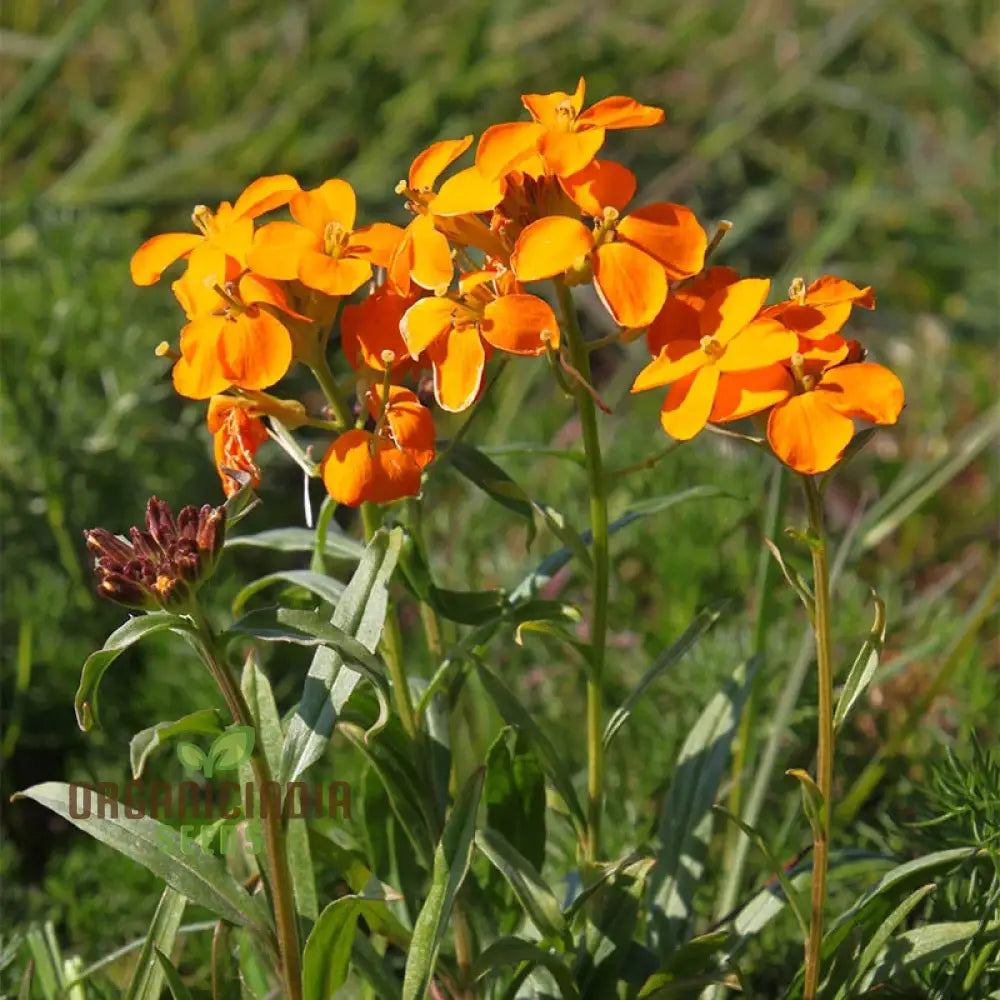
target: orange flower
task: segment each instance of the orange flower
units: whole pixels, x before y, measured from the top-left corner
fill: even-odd
[[[772,449],[778,458],[795,470],[810,475],[826,472],[838,462],[854,434],[854,418],[881,425],[890,425],[896,422],[904,404],[904,390],[897,376],[887,368],[874,363],[862,362],[822,367],[804,361],[801,355],[796,355],[789,366],[779,368],[783,380],[784,398],[771,409],[767,426],[767,437]]]
[[[298,182],[290,175],[274,175],[260,178],[249,185],[232,204],[223,201],[214,212],[204,205],[196,206],[191,219],[198,233],[168,233],[149,238],[133,255],[130,265],[132,279],[136,285],[147,286],[157,282],[163,270],[179,259],[186,258],[198,247],[208,245],[233,256],[240,256],[238,249],[248,245],[252,236],[254,219],[268,211],[286,204],[299,188]]]
[[[251,485],[255,488],[259,485],[261,472],[254,460],[254,456],[258,449],[268,438],[267,429],[250,401],[237,397],[221,395],[211,397],[207,415],[208,430],[213,433],[215,463],[227,498],[239,490],[240,482],[224,470],[232,470],[249,474]]]
[[[349,296],[372,276],[372,264],[386,268],[404,231],[390,223],[378,223],[355,230],[356,198],[353,189],[346,181],[332,178],[313,191],[300,191],[291,198],[289,207],[295,222],[273,222],[262,227],[255,235],[247,260],[250,270],[276,280],[299,280],[308,287],[330,296]]]
[[[551,307],[542,299],[524,293],[510,272],[479,271],[462,276],[458,294],[423,298],[410,307],[399,325],[411,357],[417,358],[425,351],[433,367],[435,397],[444,409],[454,412],[464,410],[474,402],[481,388],[485,366],[491,347],[522,356],[536,356],[559,344],[559,327]]]
[[[599,295],[617,325],[632,329],[645,327],[657,316],[667,298],[668,280],[687,278],[701,271],[707,246],[705,233],[688,207],[668,203],[658,203],[639,209],[620,219],[617,209],[607,207],[592,231],[579,220],[558,216],[543,218],[527,226],[519,236],[511,260],[512,269],[521,281],[538,280],[564,274],[569,284],[592,280]]]
[[[823,340],[840,331],[849,318],[854,305],[870,310],[875,308],[875,298],[871,287],[860,288],[846,280],[827,275],[819,278],[807,287],[802,278],[795,278],[789,290],[789,299],[766,310],[766,314],[779,320],[789,329],[811,341]]]
[[[321,471],[328,492],[337,502],[352,506],[368,501],[381,504],[420,493],[421,469],[433,459],[435,439],[433,421],[429,410],[422,406],[413,391],[400,386],[390,386],[387,401],[381,386],[374,386],[367,394],[368,409],[377,420],[375,432],[358,429],[348,431],[333,442],[322,461]]]
[[[476,166],[487,179],[499,178],[516,167],[538,172],[529,161],[537,157],[545,170],[559,176],[569,176],[582,170],[592,161],[603,144],[606,130],[652,126],[661,123],[664,117],[663,110],[640,104],[631,98],[620,96],[607,97],[583,111],[585,81],[581,76],[574,94],[561,92],[522,95],[522,101],[534,121],[506,123],[490,127],[483,133],[477,149]]]
[[[708,269],[670,293],[663,307],[648,327],[646,338],[650,354],[655,357],[670,340],[699,340],[701,336],[699,321],[699,315],[708,299],[717,291],[740,280],[739,274],[732,268],[716,266]]]
[[[240,277],[219,282],[214,272],[202,278],[197,271],[199,260],[193,260],[188,270],[172,287],[191,321],[181,330],[181,357],[173,368],[173,382],[178,393],[189,398],[205,399],[231,386],[254,390],[268,388],[285,375],[293,360],[293,343],[286,316],[307,323],[307,318],[291,310],[279,287],[266,279],[247,273]],[[231,258],[227,258],[230,271],[238,266]]]
[[[722,374],[754,370],[788,359],[797,349],[797,337],[774,320],[759,316],[771,283],[764,279],[745,279],[724,286],[708,298],[698,314],[698,338],[669,340],[656,358],[638,374],[631,391],[638,392],[672,383],[665,399],[661,413],[661,424],[667,432],[679,440],[687,440],[695,436],[710,419]]]
[[[399,296],[388,283],[384,283],[359,303],[345,306],[340,321],[342,348],[349,364],[356,369],[363,365],[380,372],[385,370],[387,353],[391,353],[393,379],[401,378],[417,366],[410,357],[408,348],[400,330],[400,324],[406,311],[418,300],[418,296]]]

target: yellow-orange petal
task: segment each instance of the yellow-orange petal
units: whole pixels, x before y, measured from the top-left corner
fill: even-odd
[[[668,289],[667,279],[663,269],[657,261],[628,243],[615,242],[599,247],[593,257],[594,286],[605,306],[618,325],[632,329],[638,329],[649,325],[659,312],[666,300]]]
[[[391,285],[400,296],[409,296],[412,290],[411,270],[413,262],[413,242],[411,230],[412,223],[404,230],[403,234],[391,256],[387,270],[388,279]]]
[[[791,304],[777,309],[776,315],[787,328],[808,339],[819,341],[839,332],[848,320],[853,306],[850,302],[839,302],[823,306]]]
[[[875,309],[875,298],[871,285],[861,288],[847,280],[827,275],[817,279],[808,286],[805,297],[807,303],[820,305],[841,302],[850,302],[863,308],[870,309]]]
[[[481,391],[486,360],[486,354],[478,330],[470,325],[457,328],[436,340],[428,347],[427,354],[433,365],[435,395],[440,407],[451,412],[459,412],[471,406]]]
[[[600,127],[606,129],[618,129],[654,126],[663,122],[664,114],[662,109],[641,104],[633,99],[625,96],[610,96],[599,101],[578,116],[577,127]]]
[[[360,303],[345,305],[341,320],[342,349],[349,363],[356,369],[361,363],[378,371],[384,371],[386,366],[382,356],[385,351],[391,351],[393,356],[392,369],[393,373],[404,371],[409,366],[407,346],[400,331],[400,323],[406,311],[414,303],[414,299],[393,294],[388,286],[384,285]]]
[[[813,340],[808,338],[800,337],[798,350],[803,356],[807,362],[825,362],[825,368],[851,360],[852,351],[852,345],[858,345],[858,341],[849,341],[838,334],[833,334],[821,340]]]
[[[812,391],[793,396],[772,409],[768,420],[767,431],[768,440],[776,456],[796,471],[810,475],[826,472],[839,460],[853,435],[854,428],[851,419],[837,412],[829,406],[824,393]]]
[[[348,245],[347,253],[352,256],[364,258],[376,266],[387,268],[402,238],[404,230],[400,227],[391,223],[379,222],[356,229],[351,236]]]
[[[329,447],[321,463],[321,471],[324,484],[330,496],[339,503],[355,506],[369,498],[375,476],[375,463],[370,449],[371,433],[361,429],[352,429],[338,437]]]
[[[290,334],[283,324],[263,309],[256,314],[246,313],[224,325],[218,350],[222,368],[230,383],[244,389],[264,389],[278,382],[287,372],[291,364],[293,354]]]
[[[647,345],[651,355],[656,356],[668,342],[681,339],[700,340],[699,314],[708,298],[717,291],[739,280],[739,274],[729,267],[713,267],[681,288],[670,293],[662,309],[647,330]]]
[[[312,322],[310,317],[296,311],[289,303],[284,288],[280,283],[247,271],[239,280],[238,289],[239,298],[248,305],[266,305],[271,306],[296,319],[306,322]]]
[[[443,217],[491,212],[501,202],[506,190],[506,184],[503,178],[488,178],[474,165],[455,174],[444,182],[431,203],[431,211],[434,215]]]
[[[217,394],[211,397],[206,414],[206,422],[209,432],[215,433],[221,430],[230,412],[239,407],[238,397]]]
[[[789,360],[799,347],[798,337],[773,320],[759,319],[749,324],[729,342],[717,363],[723,372],[747,371]]]
[[[763,369],[726,373],[722,372],[710,418],[711,423],[734,421],[761,412],[786,399],[795,392],[794,381],[789,370],[780,364]]]
[[[261,177],[248,185],[240,195],[232,207],[232,217],[253,219],[267,212],[286,204],[294,194],[301,189],[295,177],[285,174]]]
[[[594,159],[578,173],[558,177],[560,186],[583,213],[594,218],[602,217],[604,207],[612,207],[621,212],[634,195],[637,183],[635,176],[629,169],[614,161]]]
[[[581,221],[563,216],[550,216],[532,222],[520,233],[511,257],[511,268],[521,282],[539,280],[565,273],[593,249],[593,234]]]
[[[825,372],[815,390],[829,406],[848,417],[854,417],[883,425],[890,425],[896,422],[904,404],[904,389],[898,377],[890,370],[876,363],[862,362],[832,368]]]
[[[474,137],[470,134],[460,139],[438,141],[423,151],[412,161],[408,174],[408,186],[415,191],[431,190],[442,172],[471,146]]]
[[[324,253],[313,251],[306,251],[299,259],[298,278],[306,286],[331,296],[346,296],[351,294],[369,280],[372,274],[372,265],[366,260],[351,257],[333,258]]]
[[[139,286],[148,286],[157,282],[164,270],[176,261],[186,256],[204,240],[200,234],[176,233],[167,233],[152,237],[143,243],[133,255],[130,262],[130,272],[133,282]]]
[[[538,141],[538,152],[551,171],[558,176],[568,176],[583,170],[594,158],[604,142],[605,134],[603,128],[594,128],[578,132],[568,132],[553,130],[546,131]]]
[[[454,268],[451,249],[445,236],[435,229],[433,218],[428,215],[422,215],[415,218],[408,227],[412,244],[411,278],[417,284],[426,289],[433,290],[448,286],[452,279]]]
[[[671,203],[656,203],[635,210],[620,221],[617,227],[619,237],[640,248],[662,264],[671,280],[681,279],[697,274],[703,268],[708,238],[693,212],[685,206]]]
[[[204,316],[193,320],[182,329],[180,339],[181,357],[174,366],[172,376],[175,389],[180,395],[194,399],[207,399],[229,387],[231,382],[221,363],[219,348],[226,320],[217,316]]]
[[[709,419],[720,377],[719,368],[714,365],[706,365],[688,376],[672,384],[661,409],[661,424],[666,432],[676,439],[683,441],[691,439],[704,428]]]
[[[724,287],[709,297],[699,315],[699,327],[702,336],[713,336],[720,344],[726,344],[754,319],[766,299],[770,285],[769,279],[743,279]]]
[[[421,476],[420,467],[410,452],[399,449],[390,443],[380,439],[376,444],[375,463],[375,476],[370,495],[372,502],[385,504],[410,496],[416,496],[420,493]]]
[[[217,247],[236,260],[242,265],[246,267],[247,256],[252,247],[254,232],[254,222],[250,217],[232,219],[228,224],[222,227],[209,238],[208,243]]]
[[[575,91],[572,95],[566,92],[558,91],[547,94],[530,94],[522,95],[522,103],[535,120],[548,128],[555,128],[559,123],[559,115],[556,110],[565,105],[570,111],[574,119],[581,111],[585,95],[585,78],[580,77]]]
[[[636,377],[630,391],[634,393],[663,386],[686,377],[708,362],[708,356],[702,351],[698,340],[675,340],[666,344],[658,356],[643,368]]]
[[[514,122],[495,125],[486,129],[480,139],[477,149],[475,163],[480,172],[489,179],[500,178],[521,161],[536,154],[536,144],[545,131],[545,127],[535,122]]]
[[[316,251],[322,249],[322,240],[317,234],[301,225],[293,222],[277,221],[262,226],[254,236],[253,245],[247,256],[248,267],[257,274],[277,280],[295,280],[298,276],[298,262],[303,252],[309,250]]]
[[[327,226],[331,223],[336,223],[349,233],[353,228],[356,217],[356,197],[353,189],[347,181],[335,178],[326,181],[315,189],[300,192],[291,198],[289,208],[294,219],[322,239]]]
[[[433,459],[435,452],[435,431],[432,414],[428,408],[422,405],[414,392],[402,386],[390,386],[389,405],[387,411],[387,422],[396,445],[407,452],[421,469]],[[377,416],[377,409],[371,402],[378,403],[382,397],[381,386],[376,386],[371,394],[375,399],[370,401],[369,410],[376,410],[373,416]]]
[[[482,337],[493,346],[509,353],[527,356],[536,356],[544,353],[548,346],[559,348],[559,326],[554,313],[548,303],[538,297],[527,294],[509,294],[493,300],[486,305],[479,327]],[[542,333],[547,331],[548,337],[543,340]]]
[[[450,298],[434,296],[422,299],[410,306],[400,320],[399,329],[411,357],[415,359],[426,350],[436,340],[452,329],[453,319],[459,306]]]

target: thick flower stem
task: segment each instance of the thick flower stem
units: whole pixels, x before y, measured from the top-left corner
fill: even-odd
[[[818,671],[818,719],[817,784],[823,800],[819,823],[814,830],[813,865],[810,930],[805,953],[805,1000],[815,1000],[821,980],[821,954],[832,809],[834,732],[833,727],[833,677],[830,630],[830,586],[822,499],[815,480],[806,475],[803,479],[807,503],[811,538],[815,608],[813,619]]]
[[[587,686],[588,823],[584,845],[584,859],[593,864],[598,859],[603,805],[604,764],[603,741],[603,678],[607,625],[609,573],[608,524],[607,498],[595,400],[584,384],[574,388],[584,444],[588,483],[593,559],[593,607],[591,619],[591,660]],[[589,353],[580,331],[570,289],[560,281],[556,283],[565,337],[572,363],[586,384],[591,380]]]
[[[261,808],[261,814],[270,893],[274,916],[284,993],[288,1000],[302,1000],[301,960],[293,892],[281,809]],[[221,692],[235,723],[252,728],[255,736],[250,762],[255,780],[263,801],[268,783],[273,780],[259,733],[251,712],[223,657],[220,653],[210,627],[199,611],[192,616],[199,631],[198,651]]]

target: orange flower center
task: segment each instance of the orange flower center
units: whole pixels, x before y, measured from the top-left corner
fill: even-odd
[[[192,214],[192,221],[194,225],[203,236],[208,237],[215,231],[215,216],[211,209],[204,205],[196,205]]]
[[[324,253],[335,259],[342,257],[346,249],[350,234],[338,221],[330,221],[325,228],[323,238]]]
[[[815,388],[819,381],[817,375],[806,371],[804,357],[801,353],[797,352],[791,356],[790,362],[793,376],[798,394],[811,391]]]
[[[556,130],[563,132],[574,132],[576,123],[577,114],[570,100],[565,100],[558,105],[555,109],[555,114]]]
[[[706,335],[701,338],[700,342],[700,346],[705,355],[713,361],[719,359],[725,352],[725,348],[715,337]]]
[[[792,281],[789,288],[789,299],[801,307],[806,304],[806,285],[804,279],[800,277],[795,277]]]

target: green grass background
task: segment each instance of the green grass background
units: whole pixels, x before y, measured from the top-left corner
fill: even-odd
[[[839,747],[841,783],[856,775],[927,685],[954,624],[982,590],[996,561],[995,414],[999,301],[997,125],[999,8],[987,2],[731,2],[665,4],[660,0],[523,2],[387,0],[306,3],[79,0],[73,3],[8,0],[0,16],[0,261],[3,585],[3,796],[42,779],[126,778],[128,737],[156,721],[214,702],[208,681],[172,645],[155,643],[122,657],[105,680],[103,731],[83,736],[74,727],[71,699],[83,659],[123,617],[93,596],[80,531],[97,524],[119,531],[138,520],[152,492],[178,505],[219,500],[202,407],[176,398],[154,345],[175,336],[181,319],[167,287],[139,291],[128,280],[128,256],[149,233],[185,226],[193,204],[233,197],[258,174],[292,171],[306,187],[339,175],[357,187],[362,220],[405,221],[393,187],[425,144],[520,116],[519,93],[571,88],[583,73],[592,99],[623,92],[667,110],[662,128],[611,135],[607,148],[640,176],[639,199],[686,201],[709,229],[722,217],[735,222],[718,259],[750,274],[812,277],[829,271],[876,288],[878,311],[856,317],[853,331],[903,378],[909,403],[898,428],[880,432],[830,491],[835,536],[895,481],[968,444],[969,453],[885,540],[852,554],[838,601],[835,641],[842,670],[870,625],[869,585],[889,602],[888,678],[859,713]],[[679,739],[749,644],[767,464],[757,452],[705,435],[647,471],[620,478],[612,494],[613,510],[697,484],[715,484],[734,497],[691,502],[634,525],[615,540],[610,701],[619,700],[651,660],[707,602],[732,594],[739,609],[659,685],[609,762],[609,850],[623,848],[650,824]],[[90,960],[143,931],[152,907],[153,880],[53,819],[24,805],[4,806],[2,859],[6,923],[52,918],[66,947]],[[428,524],[436,572],[448,587],[506,585],[558,543],[543,531],[526,557],[523,528],[475,492],[444,475],[430,483]],[[904,813],[929,759],[975,734],[996,741],[997,641],[995,617],[962,654],[953,682],[869,806],[855,836],[878,841],[884,815]],[[532,440],[579,447],[570,403],[556,394],[541,365],[514,362],[487,402],[471,438],[482,444]],[[639,344],[598,355],[600,390],[616,412],[602,423],[611,468],[637,463],[664,446],[653,392],[635,400],[626,391],[644,351]],[[582,763],[579,677],[554,651],[535,645],[526,652],[497,651],[497,661],[572,757]],[[525,454],[499,459],[529,491],[585,525],[584,481],[573,468]],[[799,642],[804,622],[792,596],[781,594],[768,648],[762,728]],[[257,526],[302,522],[300,477],[276,453],[269,453]],[[767,815],[778,853],[798,850],[802,833],[794,790],[781,786]],[[281,564],[279,556],[239,554],[214,592],[221,612],[237,583]],[[295,702],[303,661],[284,654],[268,662],[283,709]],[[784,766],[803,765],[811,753],[811,713],[803,706],[788,737]],[[582,302],[589,332],[606,333],[600,313]],[[566,579],[563,594],[582,599],[580,580]],[[794,493],[787,520],[801,520]]]

